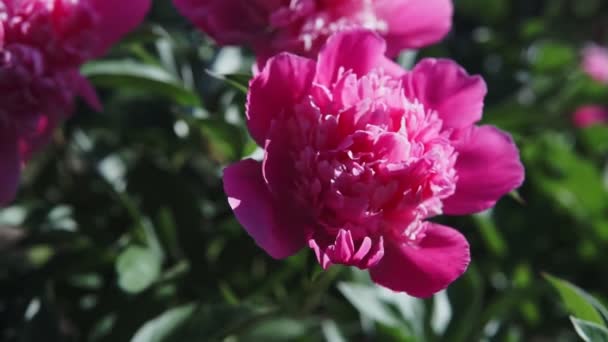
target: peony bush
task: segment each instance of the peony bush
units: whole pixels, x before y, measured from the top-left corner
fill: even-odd
[[[46,144],[58,123],[72,113],[75,97],[81,97],[93,108],[101,111],[101,104],[92,85],[79,72],[79,67],[86,61],[101,56],[124,35],[139,25],[150,6],[149,0],[135,0],[119,6],[117,1],[95,0],[60,0],[44,1],[7,0],[0,2],[0,97],[0,136],[4,150],[0,155],[0,203],[4,204],[14,197],[19,181],[19,170],[32,154]]]

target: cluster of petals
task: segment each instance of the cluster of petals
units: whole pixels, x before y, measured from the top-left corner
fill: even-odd
[[[591,44],[583,49],[582,53],[583,57],[581,66],[585,73],[598,82],[608,84],[608,48],[593,44]]]
[[[329,36],[336,32],[356,28],[366,28],[381,34],[387,43],[387,55],[394,56],[404,48],[417,48],[437,42],[450,31],[453,11],[451,0],[173,0],[180,12],[221,45],[247,45],[254,49],[259,61],[263,61],[277,53],[286,51],[313,58]]]
[[[592,105],[587,105],[581,106],[577,108],[572,117],[573,124],[577,127],[582,128],[600,124],[608,124],[608,108],[598,105]]]
[[[469,246],[464,236],[455,229],[427,220],[441,214],[461,215],[479,212],[494,206],[499,198],[519,186],[523,182],[524,172],[517,148],[509,135],[494,127],[474,125],[481,119],[486,86],[482,78],[468,75],[456,62],[445,59],[424,59],[408,72],[385,57],[386,44],[380,35],[366,30],[349,30],[332,35],[315,60],[284,52],[270,58],[263,69],[251,80],[247,104],[247,124],[252,137],[265,151],[263,162],[248,159],[232,164],[224,170],[224,188],[237,219],[260,247],[274,258],[284,258],[307,246],[312,249],[324,269],[335,263],[368,269],[375,282],[388,288],[420,297],[427,297],[446,287],[465,271],[470,261]]]
[[[81,96],[94,108],[99,109],[101,105],[92,86],[79,72],[79,67],[86,61],[104,54],[110,46],[142,21],[150,5],[150,0],[0,0],[0,181],[0,205],[13,199],[18,186],[20,168],[30,155],[46,143],[58,122],[70,114],[75,96]]]

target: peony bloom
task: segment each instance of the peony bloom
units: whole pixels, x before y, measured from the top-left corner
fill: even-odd
[[[573,123],[576,127],[582,128],[598,124],[603,124],[608,123],[608,108],[603,107],[598,105],[586,105],[578,108],[575,112],[572,117]]]
[[[99,109],[100,105],[93,88],[85,78],[80,75],[78,69],[86,61],[104,54],[111,45],[141,22],[150,4],[150,0],[131,0],[126,2],[115,0],[0,0],[0,94],[0,205],[9,201],[14,197],[18,183],[20,166],[34,152],[47,141],[57,123],[71,113],[74,97],[81,96],[93,107]]]
[[[464,272],[470,260],[468,243],[457,230],[426,220],[440,214],[469,214],[491,208],[500,197],[519,186],[523,182],[524,173],[517,149],[509,135],[491,126],[474,126],[481,117],[486,85],[480,77],[469,75],[451,60],[424,59],[412,71],[405,71],[385,57],[385,43],[380,36],[368,31],[348,31],[331,36],[316,61],[284,52],[270,59],[265,67],[250,83],[247,107],[247,124],[252,137],[265,151],[263,163],[248,159],[227,167],[224,172],[224,188],[236,217],[260,247],[275,258],[286,258],[305,246],[312,248],[323,269],[337,263],[369,269],[373,281],[388,288],[420,297],[429,296],[444,288]]]
[[[395,56],[401,50],[407,48],[418,48],[440,41],[450,31],[453,8],[451,0],[174,0],[175,5],[181,13],[220,44],[250,45],[262,61],[279,52],[287,51],[306,56],[314,57],[329,36],[335,32],[353,28],[365,28],[374,30],[382,35],[387,43],[388,55]]]
[[[608,48],[601,47],[597,45],[590,45],[583,49],[582,55],[583,53],[582,67],[585,72],[593,79],[599,82],[604,83],[608,83]]]

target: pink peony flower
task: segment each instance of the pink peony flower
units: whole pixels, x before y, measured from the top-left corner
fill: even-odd
[[[573,115],[572,119],[575,126],[581,128],[582,128],[598,124],[603,124],[608,123],[608,108],[603,107],[598,105],[586,105],[578,108]]]
[[[18,182],[20,165],[28,159],[31,154],[45,144],[57,123],[71,113],[74,97],[81,96],[92,106],[98,110],[101,106],[93,88],[85,78],[80,75],[78,69],[86,61],[104,54],[111,45],[141,22],[150,4],[150,0],[132,0],[125,2],[114,0],[0,0],[0,94],[0,162],[0,205],[9,201],[14,197]]]
[[[262,61],[279,52],[287,51],[306,56],[313,57],[331,34],[342,30],[354,28],[365,28],[374,30],[382,35],[387,42],[388,54],[393,57],[401,50],[407,48],[418,48],[437,42],[450,31],[453,8],[451,0],[173,0],[180,12],[221,45],[242,44],[251,46]]]
[[[601,47],[597,45],[592,44],[583,49],[582,55],[583,53],[582,67],[585,72],[593,79],[599,82],[608,83],[608,48]]]
[[[368,31],[348,31],[331,36],[316,61],[284,52],[270,59],[264,68],[250,83],[247,107],[247,123],[251,135],[265,151],[263,163],[248,159],[227,167],[224,172],[224,188],[236,217],[260,247],[275,258],[285,258],[307,245],[312,249],[323,269],[337,263],[369,269],[373,281],[388,288],[420,297],[429,296],[444,288],[464,272],[470,260],[468,242],[457,230],[426,220],[440,214],[469,214],[491,208],[501,196],[521,185],[524,175],[517,148],[509,135],[493,127],[473,125],[481,118],[486,86],[481,77],[469,75],[451,60],[424,59],[412,71],[405,71],[385,57],[385,43],[380,36]]]

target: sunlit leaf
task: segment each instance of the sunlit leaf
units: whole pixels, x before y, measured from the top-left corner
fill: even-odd
[[[131,293],[137,293],[143,291],[148,287],[159,277],[161,269],[161,262],[157,254],[146,248],[135,246],[131,246],[121,253],[117,260],[116,266],[116,270],[119,276],[118,281],[120,287],[124,290]]]
[[[374,320],[386,325],[397,325],[399,321],[393,312],[388,309],[385,303],[382,302],[378,296],[377,289],[372,286],[354,283],[340,282],[337,287],[346,298],[361,314],[369,317]]]
[[[321,325],[324,337],[327,342],[346,342],[346,340],[335,321],[331,320],[324,320]]]
[[[148,322],[136,332],[131,342],[161,342],[168,341],[167,339],[180,325],[184,324],[187,320],[192,315],[196,308],[195,304],[190,304],[182,306],[167,311],[158,317]]]
[[[608,329],[605,327],[592,322],[587,321],[579,319],[575,317],[570,317],[572,322],[578,335],[586,342],[608,342]]]
[[[173,75],[164,69],[156,65],[144,64],[129,60],[107,60],[88,63],[82,69],[83,74],[89,78],[94,83],[101,86],[124,88],[129,88],[141,91],[147,91],[168,97],[183,105],[200,106],[199,98],[195,92],[187,88]]]
[[[206,70],[208,74],[213,77],[224,82],[237,90],[241,91],[243,93],[247,93],[249,81],[252,77],[251,75],[243,74],[219,74],[214,72],[210,70]]]
[[[598,311],[590,301],[592,297],[581,289],[566,281],[547,274],[543,275],[558,291],[569,313],[583,320],[597,324],[601,326],[605,326],[605,323]],[[593,299],[594,303],[598,303],[597,301]]]

